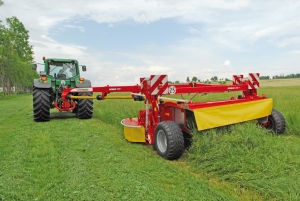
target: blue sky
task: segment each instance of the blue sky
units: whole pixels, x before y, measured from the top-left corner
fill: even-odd
[[[201,80],[209,79],[214,76],[231,79],[233,74],[242,74],[246,75],[250,72],[258,72],[262,75],[274,75],[300,73],[300,0],[253,0],[213,0],[190,1],[170,0],[161,1],[149,0],[129,0],[125,1],[109,0],[90,0],[82,1],[76,0],[52,1],[45,4],[45,1],[35,0],[20,1],[14,0],[4,0],[4,6],[0,7],[0,18],[4,23],[6,18],[15,16],[24,24],[30,35],[30,43],[34,46],[35,62],[42,62],[42,56],[60,58],[73,58],[86,65],[89,70],[81,75],[90,80],[94,86],[108,85],[130,85],[139,83],[139,77],[147,77],[152,74],[168,74],[169,80],[174,81],[178,80],[184,82],[188,75],[191,79],[194,75]]]

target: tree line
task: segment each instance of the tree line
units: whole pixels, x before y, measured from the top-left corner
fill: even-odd
[[[33,47],[29,43],[29,31],[25,29],[23,23],[19,21],[16,17],[6,18],[6,27],[0,20],[0,88],[2,86],[3,94],[20,93],[27,92],[31,91],[33,79],[38,77],[37,72],[32,70],[33,56]],[[0,13],[4,2],[0,0]]]
[[[273,77],[269,76],[260,76],[261,81],[262,80],[275,79],[283,79],[296,78],[300,78],[300,73],[296,73],[298,74],[292,74],[284,75],[284,74],[272,76]]]
[[[220,78],[219,80],[217,76],[214,76],[209,79],[205,80],[200,80],[195,76],[190,79],[190,77],[188,77],[186,78],[186,82],[181,82],[177,80],[178,81],[172,82],[174,81],[169,81],[170,84],[174,84],[187,83],[192,82],[207,83],[209,84],[213,82],[217,82],[221,84],[226,84],[227,81],[233,81],[227,78]],[[292,74],[284,75],[284,74],[272,76],[260,76],[260,80],[277,79],[283,79],[296,78],[300,78],[300,73],[296,73],[298,74]]]
[[[296,73],[298,74],[293,74],[283,75],[285,74],[277,75],[273,76],[272,79],[281,79],[296,78],[300,78],[300,73]]]
[[[181,82],[177,80],[178,81],[172,82],[174,81],[169,81],[170,84],[176,84],[185,83],[194,82],[205,83],[209,84],[213,82],[217,82],[221,84],[226,84],[227,81],[231,81],[230,79],[226,78],[220,78],[219,80],[217,76],[214,76],[209,79],[205,80],[201,80],[199,79],[195,76],[191,77],[193,78],[188,77],[186,78],[186,82]]]

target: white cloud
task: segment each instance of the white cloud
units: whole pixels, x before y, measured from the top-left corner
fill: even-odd
[[[279,47],[284,47],[292,44],[295,45],[300,44],[300,36],[296,36],[298,37],[292,37],[285,39],[282,40],[276,43]]]
[[[294,51],[290,51],[289,53],[296,54],[300,54],[300,50],[292,50]]]
[[[189,33],[194,34],[200,34],[203,32],[199,30],[192,27],[193,26],[188,26],[187,29]]]
[[[231,64],[229,60],[224,60],[226,61],[222,64],[225,66],[230,66]]]
[[[267,27],[260,30],[254,33],[251,37],[251,41],[254,42],[262,38],[267,37],[271,38],[272,39],[276,39],[280,37],[285,36],[292,33],[298,29],[299,29],[299,24],[298,27],[293,24],[289,24],[291,25],[278,25],[270,27]]]
[[[68,28],[73,28],[78,29],[82,32],[85,32],[85,29],[81,26],[67,25],[64,26]]]

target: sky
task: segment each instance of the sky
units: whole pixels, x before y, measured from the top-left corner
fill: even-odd
[[[128,0],[124,1],[116,0],[53,0],[49,1],[33,0],[4,0],[4,5],[0,7],[0,20],[6,25],[5,19],[14,16],[18,18],[29,32],[29,42],[33,46],[35,62],[42,63],[42,57],[53,58],[66,58],[77,59],[81,65],[87,65],[87,71],[80,75],[86,79],[90,79],[93,86],[114,85],[134,85],[139,83],[139,78],[153,75],[168,74],[168,81],[176,81],[185,82],[187,77],[191,78],[195,76],[202,81],[214,77],[232,79],[232,75],[255,73],[266,76],[271,76],[285,74],[300,73],[300,0],[163,0]],[[39,65],[38,71],[42,70],[44,66]]]

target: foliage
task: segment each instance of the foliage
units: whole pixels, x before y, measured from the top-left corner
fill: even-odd
[[[1,24],[0,25],[0,86],[2,86],[7,93],[12,93],[12,87],[16,88],[18,92],[22,91],[26,88],[32,87],[32,80],[37,77],[37,73],[31,70],[31,64],[33,60],[33,55],[32,46],[29,45],[29,37],[28,32],[25,28],[23,24],[16,17],[6,18],[7,27]]]
[[[298,74],[292,74],[286,75],[282,74],[280,75],[276,75],[271,78],[276,79],[283,79],[296,78],[300,78],[300,73],[296,73]]]
[[[213,82],[214,82],[218,81],[218,77],[216,76],[212,77],[210,80]]]
[[[260,76],[260,78],[259,76],[260,80],[269,80],[270,78],[270,76]]]

